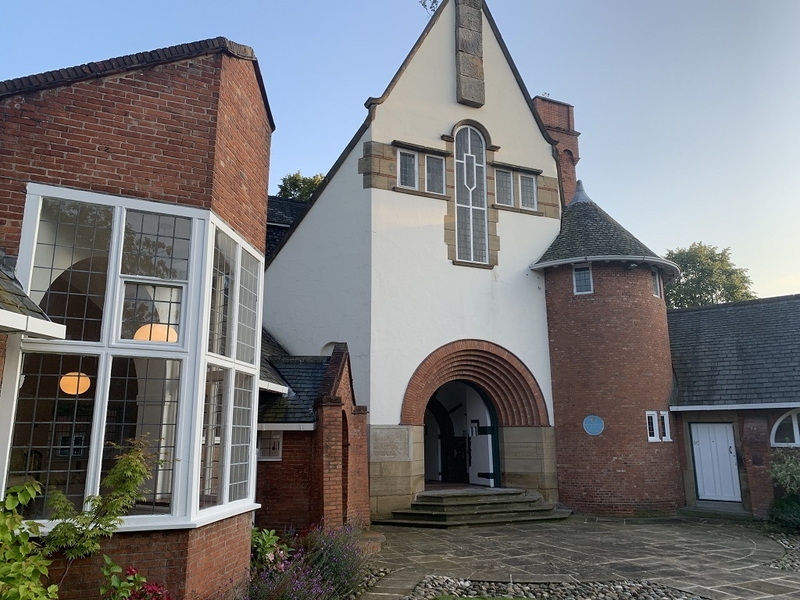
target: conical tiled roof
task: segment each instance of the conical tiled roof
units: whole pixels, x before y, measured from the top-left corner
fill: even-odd
[[[584,189],[582,182],[578,181],[575,195],[572,201],[563,211],[560,233],[542,256],[531,268],[537,270],[552,266],[582,262],[607,261],[633,261],[656,265],[662,269],[665,283],[672,281],[680,272],[677,265],[657,255],[618,223],[589,198]]]

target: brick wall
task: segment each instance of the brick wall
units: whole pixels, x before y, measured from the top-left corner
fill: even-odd
[[[261,506],[256,512],[256,525],[261,528],[282,530],[294,526],[300,528],[306,527],[312,523],[311,504],[311,480],[314,432],[299,432],[285,431],[283,435],[282,457],[280,461],[258,461],[256,497]]]
[[[667,410],[673,380],[664,300],[653,296],[650,269],[614,263],[594,263],[592,267],[594,294],[574,295],[571,266],[546,269],[546,290],[553,384],[556,453],[560,502],[575,510],[600,514],[634,515],[673,511],[684,504],[678,445],[674,442],[647,442],[645,410]],[[589,436],[583,429],[583,419],[590,414],[599,415],[605,421],[605,430],[599,436]]]
[[[567,205],[574,195],[576,186],[576,165],[580,159],[578,143],[579,132],[575,131],[573,106],[568,104],[547,98],[536,96],[533,100],[536,109],[549,135],[558,142],[556,148],[558,155],[561,182],[564,195],[564,201]]]
[[[321,385],[321,395],[316,405],[316,429],[312,432],[283,432],[283,452],[281,461],[262,461],[258,462],[257,500],[262,506],[256,513],[256,525],[261,528],[274,529],[300,528],[319,523],[334,527],[349,523],[361,526],[369,524],[369,487],[367,445],[367,407],[355,405],[349,363],[345,344],[337,344]]]
[[[0,237],[0,245],[15,255],[18,248],[26,185],[28,181],[211,209],[214,146],[221,61],[220,55],[211,55],[23,95],[0,99]]]
[[[223,55],[213,172],[212,210],[261,251],[265,250],[267,200],[271,131],[258,83],[254,73],[254,63]]]
[[[159,531],[135,533],[119,533],[102,543],[102,551],[97,555],[73,563],[59,591],[60,600],[78,600],[97,597],[98,589],[103,582],[101,570],[105,553],[124,568],[132,564],[149,581],[163,584],[176,600],[231,600],[246,584],[249,568],[250,513],[246,513],[196,529]],[[51,566],[51,582],[58,582],[64,569],[64,560],[58,560]]]

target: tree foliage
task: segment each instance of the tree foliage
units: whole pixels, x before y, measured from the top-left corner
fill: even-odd
[[[324,175],[321,173],[308,177],[301,175],[300,170],[292,174],[289,174],[283,177],[279,186],[277,195],[282,198],[292,199],[302,201],[308,201],[324,179]]]
[[[41,485],[37,482],[27,482],[21,485],[9,488],[5,493],[5,498],[0,504],[0,598],[7,600],[50,600],[58,598],[58,586],[46,584],[46,579],[49,574],[48,568],[52,561],[46,557],[38,540],[40,530],[37,522],[25,521],[19,510],[41,493]]]
[[[419,2],[429,15],[433,15],[439,6],[440,2],[439,0],[419,0]]]
[[[687,248],[679,248],[667,251],[665,258],[677,264],[681,270],[681,276],[667,287],[665,297],[668,308],[685,308],[754,299],[756,295],[751,290],[752,281],[747,273],[747,269],[736,267],[730,259],[730,247],[720,250],[715,246],[694,242]]]

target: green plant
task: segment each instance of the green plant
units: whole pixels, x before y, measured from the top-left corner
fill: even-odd
[[[777,498],[776,499],[770,509],[768,517],[771,523],[785,530],[792,532],[800,532],[800,499],[796,495]]]
[[[331,586],[333,598],[347,598],[359,588],[365,578],[367,563],[367,556],[358,544],[358,532],[350,526],[346,526],[340,529],[334,529],[320,526],[312,529],[300,540],[300,546],[305,552],[304,560],[321,574],[323,580]]]
[[[293,538],[292,544],[297,548],[296,552],[283,544],[273,530],[254,530],[253,534],[251,578],[248,596],[250,600],[331,600],[348,598],[358,590],[365,578],[367,558],[357,543],[357,532],[349,527],[338,529],[320,527],[311,528],[302,535]]]
[[[123,453],[118,455],[114,465],[99,484],[104,493],[87,499],[88,509],[78,512],[70,501],[59,490],[50,494],[51,519],[61,520],[44,539],[47,555],[61,551],[67,562],[60,583],[64,580],[72,563],[76,560],[96,554],[100,549],[100,540],[111,537],[122,523],[122,517],[143,497],[140,492],[143,482],[151,477],[151,463],[154,459],[148,449],[149,445],[146,440],[133,440]]]
[[[37,523],[24,520],[17,507],[23,507],[41,493],[41,485],[37,482],[28,482],[18,486],[7,489],[0,509],[0,597],[4,600],[50,600],[58,597],[58,586],[44,584],[42,580],[48,576],[48,568],[52,561],[46,558],[36,540],[40,533]]]
[[[251,534],[251,568],[260,571],[267,569],[280,569],[281,564],[285,562],[290,556],[292,551],[287,545],[280,542],[280,537],[276,534],[275,530],[270,530],[254,528]]]
[[[773,481],[783,487],[787,494],[794,495],[800,493],[800,448],[777,448],[773,450],[771,461],[770,474]]]
[[[138,574],[137,570],[131,567],[126,570],[124,574],[122,568],[115,563],[108,555],[104,555],[104,564],[101,570],[107,582],[100,587],[100,594],[104,600],[120,600],[130,598],[133,592],[141,588],[146,581],[144,577]]]

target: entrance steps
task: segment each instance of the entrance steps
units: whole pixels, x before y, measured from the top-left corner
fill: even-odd
[[[428,490],[419,493],[409,509],[393,511],[393,518],[385,520],[373,520],[373,523],[392,525],[439,528],[457,527],[481,525],[494,525],[563,519],[568,517],[572,511],[555,508],[555,503],[545,501],[539,492],[513,488],[491,488],[463,487],[465,488]]]

